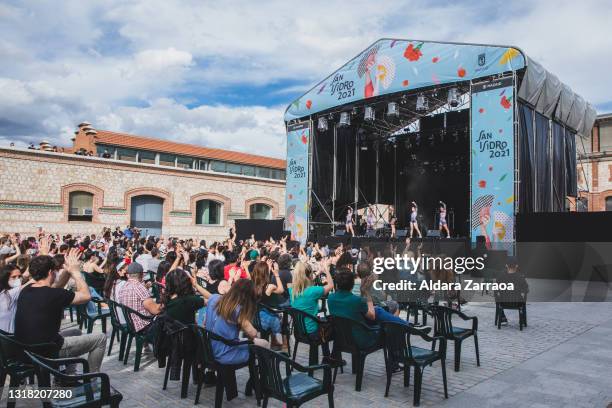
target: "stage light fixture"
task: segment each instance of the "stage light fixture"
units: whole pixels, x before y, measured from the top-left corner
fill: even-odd
[[[397,103],[395,102],[390,102],[388,103],[387,112],[387,116],[390,116],[399,117],[399,107]]]
[[[459,106],[459,93],[458,88],[454,87],[449,89],[448,94],[448,98],[447,100],[449,105],[454,108],[455,107]]]
[[[340,115],[339,123],[339,127],[349,127],[350,125],[350,116],[349,112],[341,112]]]
[[[357,107],[353,107],[351,113],[353,116],[357,115],[358,112],[358,108]]]
[[[401,100],[401,104],[406,104],[407,102],[407,97],[404,93],[404,95],[402,95]]]
[[[374,108],[370,106],[366,106],[364,112],[364,121],[369,122],[373,122],[375,119],[375,112]]]
[[[423,94],[419,94],[417,97],[416,106],[416,110],[419,111],[427,111],[429,108],[428,103],[428,99]]]
[[[328,123],[326,118],[324,117],[319,117],[318,119],[318,123],[317,127],[318,131],[322,132],[326,132],[328,129]]]

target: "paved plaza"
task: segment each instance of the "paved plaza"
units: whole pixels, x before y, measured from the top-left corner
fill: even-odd
[[[421,406],[474,407],[605,407],[612,402],[612,303],[533,303],[528,305],[528,327],[521,332],[518,327],[518,317],[514,311],[507,312],[510,324],[500,330],[493,326],[494,303],[470,303],[463,308],[465,314],[478,316],[481,368],[476,366],[473,340],[469,339],[463,344],[461,372],[453,371],[453,346],[449,347],[447,362],[449,400],[444,400],[440,364],[436,363],[425,370]],[[115,346],[111,355],[105,359],[103,370],[111,375],[111,384],[124,394],[123,407],[192,407],[196,388],[190,384],[188,399],[180,399],[180,382],[170,382],[167,390],[161,390],[164,370],[159,368],[150,354],[145,355],[140,372],[133,372],[133,358],[126,367],[117,360],[118,347]],[[384,398],[385,374],[383,352],[377,352],[367,358],[362,392],[354,392],[355,375],[350,374],[350,356],[345,355],[348,365],[343,374],[338,374],[335,393],[336,407],[404,407],[412,405],[413,388],[404,388],[401,374],[395,374],[388,398]],[[224,402],[223,407],[256,407],[255,399],[241,394],[231,402]],[[213,407],[214,387],[204,388],[200,405]],[[243,391],[248,374],[246,369],[238,372],[238,387]],[[304,405],[308,407],[327,407],[327,398],[320,398]],[[298,357],[302,363],[306,362],[306,347],[302,345]],[[279,402],[271,400],[269,406],[282,407]],[[40,406],[19,401],[18,406]]]

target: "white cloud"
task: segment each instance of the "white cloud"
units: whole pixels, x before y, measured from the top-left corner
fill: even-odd
[[[283,156],[283,106],[261,107],[257,101],[249,101],[247,107],[218,105],[214,100],[197,104],[218,90],[239,93],[242,85],[266,85],[284,81],[289,84],[269,95],[287,95],[287,105],[293,96],[330,73],[378,38],[389,37],[510,44],[520,47],[593,103],[603,103],[611,100],[612,79],[608,72],[612,62],[612,38],[607,27],[612,18],[612,9],[606,1],[587,1],[547,0],[531,2],[457,2],[446,4],[421,0],[401,0],[390,2],[355,1],[331,2],[320,0],[296,2],[276,0],[263,2],[229,1],[222,4],[198,1],[140,0],[131,1],[109,0],[47,2],[25,0],[0,4],[0,122],[0,140],[36,141],[45,138],[67,145],[75,124],[87,119],[99,127],[247,151]]]

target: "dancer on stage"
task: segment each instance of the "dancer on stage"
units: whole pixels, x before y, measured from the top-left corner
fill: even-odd
[[[447,214],[446,205],[444,202],[440,201],[439,216],[439,224],[440,236],[442,236],[442,232],[445,231],[447,235],[445,236],[448,238],[452,237],[451,236],[449,228],[448,228],[446,216]]]
[[[353,227],[354,223],[353,218],[353,210],[350,206],[347,211],[346,220],[346,234],[350,233],[353,238],[355,235],[354,229]]]
[[[418,208],[416,202],[412,201],[411,204],[410,225],[410,238],[414,237],[413,236],[413,232],[416,230],[417,233],[419,238],[422,238],[422,235],[419,229],[417,220],[418,212]]]
[[[367,232],[372,231],[374,230],[375,226],[376,219],[375,218],[374,213],[371,207],[367,207],[366,224],[366,230]]]
[[[396,238],[396,225],[397,219],[395,215],[394,207],[393,206],[389,206],[388,212],[389,210],[388,221],[391,229],[391,233],[390,237],[392,238]]]

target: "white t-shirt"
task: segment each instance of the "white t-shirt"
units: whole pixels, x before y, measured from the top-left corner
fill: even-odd
[[[143,271],[146,272],[149,270],[149,262],[152,258],[152,256],[148,253],[144,253],[136,258],[136,262],[140,264],[143,268]]]
[[[21,287],[18,287],[0,292],[0,329],[8,333],[14,333],[14,323],[15,315],[17,304],[17,300],[21,291]]]

